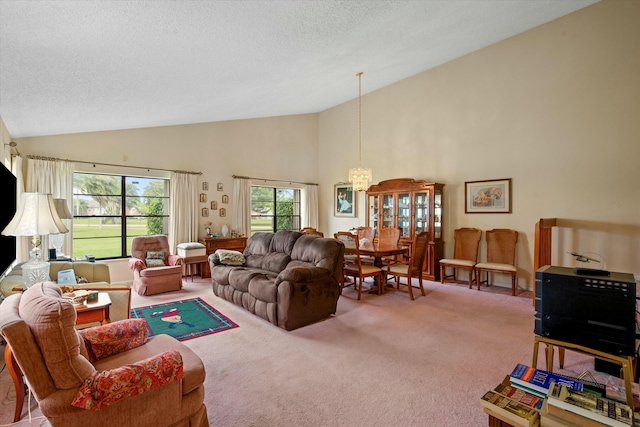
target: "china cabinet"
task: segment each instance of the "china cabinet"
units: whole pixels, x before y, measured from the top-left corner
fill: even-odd
[[[366,225],[378,229],[390,227],[400,229],[400,243],[410,247],[415,234],[424,231],[429,232],[426,260],[423,271],[423,278],[430,280],[439,280],[439,260],[443,258],[442,222],[443,212],[443,190],[444,184],[434,183],[406,178],[401,178],[382,181],[369,187],[366,193],[367,209]]]

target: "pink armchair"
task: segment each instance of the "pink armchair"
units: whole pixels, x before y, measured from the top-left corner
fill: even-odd
[[[134,273],[133,288],[140,295],[150,295],[178,290],[182,289],[182,259],[175,255],[170,254],[169,246],[167,236],[163,235],[152,235],[150,236],[138,236],[133,238],[132,243],[132,257],[129,261],[129,264]],[[159,266],[151,266],[157,264],[164,264]]]
[[[72,304],[61,298],[61,290],[55,283],[43,282],[33,286],[21,294],[10,295],[0,306],[0,330],[38,402],[41,411],[52,427],[94,426],[137,426],[208,427],[207,409],[203,402],[205,371],[202,361],[192,350],[168,335],[158,335],[147,339],[146,321],[139,319],[129,319],[79,331],[75,331],[76,312]]]

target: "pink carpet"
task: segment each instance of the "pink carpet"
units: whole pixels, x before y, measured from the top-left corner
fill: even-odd
[[[205,400],[211,426],[487,426],[487,419],[478,402],[484,392],[494,387],[519,363],[531,364],[533,342],[533,309],[529,291],[512,297],[509,289],[496,287],[469,290],[466,285],[425,282],[427,295],[411,302],[406,293],[392,292],[382,296],[366,295],[358,302],[354,290],[348,288],[340,299],[336,316],[292,332],[286,332],[213,295],[209,279],[185,283],[182,291],[143,297],[133,294],[132,307],[138,307],[189,298],[201,297],[241,327],[224,332],[184,342],[203,358],[207,371]],[[11,384],[5,369],[0,375],[0,423],[11,422],[13,407]],[[592,366],[592,359],[568,351],[563,372],[575,375]],[[32,402],[33,416],[41,415]],[[544,356],[541,351],[539,365],[543,366]]]

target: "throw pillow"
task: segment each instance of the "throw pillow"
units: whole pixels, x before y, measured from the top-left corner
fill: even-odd
[[[99,372],[95,371],[86,378],[71,403],[72,406],[90,410],[98,410],[103,409],[109,405],[157,388],[170,382],[182,379],[184,375],[182,358],[178,350],[170,350],[160,354],[144,360],[107,371]]]
[[[162,251],[148,251],[146,257],[148,259],[157,259],[164,260],[165,258],[165,253]]]
[[[147,268],[148,267],[155,267],[164,266],[166,265],[163,259],[151,259],[147,258],[146,261]]]
[[[245,257],[241,252],[229,250],[219,249],[215,252],[221,264],[235,266],[244,265],[245,261]]]

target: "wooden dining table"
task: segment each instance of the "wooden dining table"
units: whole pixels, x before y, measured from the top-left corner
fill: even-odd
[[[392,256],[403,255],[408,252],[409,248],[404,246],[366,241],[360,241],[359,246],[360,256],[369,256],[374,258],[374,265],[382,269],[383,265],[382,258]],[[381,282],[380,286],[375,286],[376,293],[378,288],[384,290],[386,286],[386,275],[382,274],[380,277]],[[349,247],[345,246],[345,254],[356,254],[355,247]],[[377,278],[374,278],[376,285],[378,285]]]

